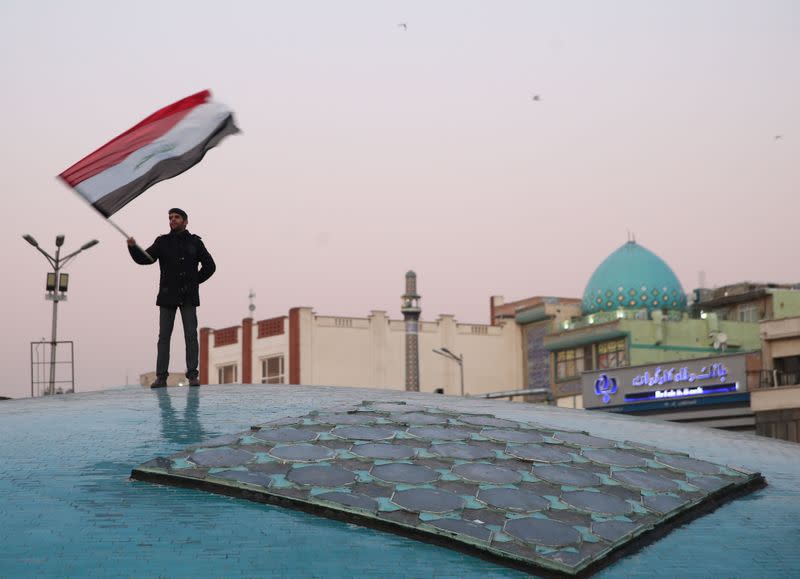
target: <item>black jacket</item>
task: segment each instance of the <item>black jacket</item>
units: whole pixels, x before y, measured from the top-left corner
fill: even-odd
[[[216,269],[215,263],[199,236],[184,231],[160,235],[146,251],[154,259],[160,263],[160,282],[156,305],[161,306],[179,306],[185,304],[199,306],[199,285],[211,277]],[[135,262],[142,265],[147,265],[151,263],[137,246],[128,246],[129,252]]]

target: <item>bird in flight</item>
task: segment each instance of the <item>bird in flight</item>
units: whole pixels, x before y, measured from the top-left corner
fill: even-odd
[[[405,31],[407,31],[407,24],[403,22],[404,23],[399,23],[397,26]]]
[[[783,135],[778,134],[780,135],[775,135],[775,140],[779,140],[783,139]]]
[[[532,100],[533,101],[537,102],[541,100],[540,96],[539,94],[535,94],[531,96]]]

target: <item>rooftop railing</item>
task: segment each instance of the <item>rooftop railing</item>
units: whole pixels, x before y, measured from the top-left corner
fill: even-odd
[[[760,372],[759,388],[771,388],[785,386],[791,386],[800,385],[800,375],[796,372],[787,372],[775,369],[767,369]]]

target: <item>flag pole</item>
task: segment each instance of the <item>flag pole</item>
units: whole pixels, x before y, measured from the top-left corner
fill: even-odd
[[[131,236],[129,235],[120,227],[113,221],[110,218],[106,217],[107,222],[118,231],[127,239],[130,239]],[[152,263],[156,262],[149,254],[145,249],[136,244],[135,247],[139,249],[150,261]]]
[[[106,221],[126,238],[127,241],[131,236],[125,232],[122,228],[113,221],[112,221],[108,215],[99,209],[76,189],[70,185],[62,175],[57,176],[77,195],[88,204],[103,217]],[[144,248],[143,248],[137,244],[135,246],[149,259],[151,264],[156,262],[155,261]]]
[[[110,224],[126,238],[127,239],[131,237],[120,227],[113,221],[109,218],[106,218],[109,224]]]

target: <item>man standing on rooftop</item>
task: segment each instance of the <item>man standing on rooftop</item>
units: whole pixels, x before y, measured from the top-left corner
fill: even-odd
[[[156,303],[160,310],[158,343],[157,348],[156,377],[150,388],[166,387],[169,370],[170,342],[177,310],[180,308],[186,348],[186,375],[190,386],[199,386],[197,321],[196,308],[200,305],[199,294],[199,285],[211,277],[216,269],[215,262],[199,236],[190,233],[186,228],[188,221],[187,213],[180,208],[171,208],[169,212],[170,233],[158,237],[146,251],[147,256],[132,237],[127,240],[129,253],[136,263],[144,266],[159,261],[160,271],[160,280]]]

